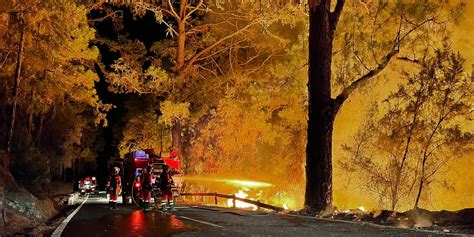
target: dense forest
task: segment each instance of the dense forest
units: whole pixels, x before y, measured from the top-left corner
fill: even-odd
[[[36,195],[47,195],[53,180],[74,181],[87,175],[97,175],[103,185],[108,174],[108,162],[136,149],[156,148],[162,151],[178,150],[185,174],[191,176],[222,177],[264,181],[273,184],[272,188],[248,191],[260,200],[297,209],[307,206],[307,211],[322,211],[333,205],[345,206],[355,204],[398,210],[418,207],[439,209],[432,205],[444,197],[441,193],[463,182],[447,175],[473,160],[473,109],[474,75],[469,63],[474,53],[453,46],[453,28],[458,27],[473,7],[461,1],[307,1],[171,1],[122,3],[80,0],[7,0],[0,3],[0,67],[1,149],[12,154],[11,170],[16,179]],[[460,196],[469,196],[474,187],[456,192]],[[460,205],[474,205],[474,199],[469,198]],[[362,199],[357,195],[350,192],[366,194]]]

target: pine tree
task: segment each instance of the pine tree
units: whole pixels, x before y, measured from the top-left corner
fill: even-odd
[[[437,174],[453,161],[470,151],[469,144],[473,139],[472,134],[462,128],[461,124],[465,123],[469,118],[469,110],[472,106],[473,85],[470,76],[463,72],[463,60],[460,55],[452,52],[446,45],[421,62],[417,71],[413,73],[405,72],[398,89],[389,95],[380,106],[372,108],[365,124],[360,128],[351,145],[343,145],[348,157],[341,162],[343,169],[359,178],[365,191],[375,193],[380,205],[396,210],[414,207],[418,208],[422,196],[428,193],[423,190],[428,190],[430,183],[437,183],[447,184],[447,181]]]
[[[2,65],[0,72],[3,84],[2,99],[2,110],[7,112],[3,113],[2,121],[8,121],[8,126],[2,125],[2,134],[10,134],[2,138],[5,149],[10,149],[19,160],[16,164],[35,165],[20,160],[27,157],[28,150],[39,148],[39,154],[49,157],[54,153],[63,154],[72,154],[74,149],[80,153],[78,148],[73,148],[73,144],[80,146],[81,142],[81,135],[87,127],[93,125],[95,119],[101,119],[106,108],[99,100],[95,91],[95,83],[97,76],[93,70],[92,63],[98,56],[97,49],[89,46],[90,40],[94,38],[94,30],[89,27],[86,16],[87,8],[70,1],[2,1],[1,8],[1,47],[6,51],[1,51]],[[44,162],[40,165],[58,172],[60,159],[47,158],[50,162]],[[55,123],[63,119],[68,119],[60,126]],[[23,169],[16,166],[16,170]]]

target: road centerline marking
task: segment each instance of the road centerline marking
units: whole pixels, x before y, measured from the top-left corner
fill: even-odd
[[[67,225],[77,213],[85,203],[88,200],[89,196],[90,195],[87,195],[84,201],[68,216],[56,229],[51,236],[52,237],[60,237],[62,233],[66,227]]]

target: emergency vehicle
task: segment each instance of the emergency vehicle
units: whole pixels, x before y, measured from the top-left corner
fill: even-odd
[[[156,153],[154,149],[149,149],[145,150],[137,150],[126,154],[124,158],[111,162],[111,167],[120,167],[120,175],[122,178],[122,195],[124,204],[132,202],[138,205],[140,184],[137,180],[148,165],[153,166],[152,183],[153,188],[152,197],[156,203],[159,203],[161,194],[157,182],[159,176],[163,170],[163,166],[168,166],[173,176],[174,183],[173,192],[175,196],[179,195],[179,191],[182,187],[182,182],[179,176],[180,163],[176,153],[171,152],[169,156],[163,157],[159,154]]]
[[[89,194],[93,193],[92,194],[96,192],[97,186],[97,182],[96,177],[85,177],[84,179],[80,180],[78,184],[78,188],[80,192],[81,195]]]

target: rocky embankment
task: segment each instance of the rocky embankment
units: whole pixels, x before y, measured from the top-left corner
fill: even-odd
[[[41,200],[16,183],[8,168],[12,159],[5,151],[0,150],[0,231],[0,236],[5,235],[9,235],[19,233],[27,233],[47,221],[58,213],[54,203],[51,199],[47,198]]]
[[[384,225],[406,228],[417,228],[431,230],[435,230],[447,233],[455,233],[474,234],[474,207],[457,211],[431,211],[423,209],[415,209],[404,212],[396,212],[384,210],[365,212],[357,209],[341,211],[337,211],[328,217],[333,219],[353,221],[361,221]]]

